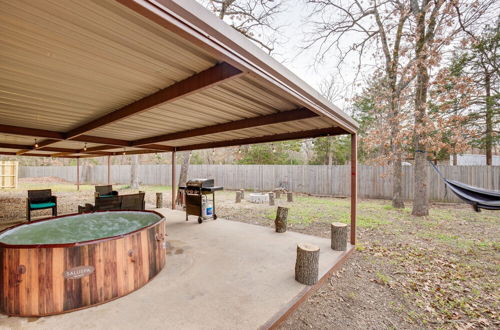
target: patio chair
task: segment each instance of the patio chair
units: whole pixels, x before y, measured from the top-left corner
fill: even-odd
[[[145,210],[145,192],[140,192],[136,194],[125,195],[106,197],[96,197],[94,205],[87,203],[84,206],[80,205],[78,207],[78,213],[85,213],[98,211],[119,210]]]
[[[34,210],[48,209],[52,209],[52,216],[57,216],[57,197],[52,195],[51,189],[46,189],[42,190],[28,190],[28,197],[26,201],[26,216],[29,223],[31,220],[31,211]]]
[[[110,210],[119,210],[121,205],[121,196],[113,195],[112,196],[102,197],[95,197],[95,202],[93,207],[93,211]]]
[[[144,210],[145,208],[145,194],[144,192],[140,192],[137,194],[122,195],[120,196],[121,200],[121,204],[120,209],[123,210]]]
[[[100,186],[95,186],[95,190],[96,190],[95,195],[96,199],[98,197],[107,197],[118,196],[118,192],[113,190],[112,185],[104,185]]]

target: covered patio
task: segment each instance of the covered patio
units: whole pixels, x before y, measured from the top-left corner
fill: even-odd
[[[167,220],[167,264],[164,270],[144,287],[126,296],[108,303],[75,312],[40,318],[24,318],[0,316],[0,324],[11,328],[34,329],[44,328],[48,329],[89,328],[123,329],[134,328],[155,329],[165,328],[174,329],[246,329],[271,328],[280,324],[288,315],[335,271],[340,267],[353,250],[353,246],[349,246],[346,252],[334,251],[330,248],[330,240],[294,232],[276,233],[270,228],[220,219],[199,225],[194,221],[186,222],[183,212],[160,208]],[[320,246],[319,282],[313,288],[294,281],[295,245],[300,242],[306,242]]]
[[[139,0],[102,0],[58,3],[53,1],[17,2],[2,1],[0,40],[2,44],[0,56],[0,155],[17,156],[67,157],[76,159],[107,156],[109,161],[114,155],[171,152],[175,164],[176,152],[344,134],[351,134],[351,217],[350,244],[355,245],[356,211],[356,122],[243,36],[193,1]],[[179,305],[165,296],[176,292],[188,321],[205,305],[237,307],[237,302],[215,293],[225,285],[236,290],[273,287],[276,283],[264,281],[266,271],[280,259],[284,263],[277,273],[285,283],[281,293],[258,317],[231,311],[231,315],[245,319],[219,319],[222,327],[233,322],[247,322],[248,327],[271,325],[282,318],[314,288],[291,282],[289,262],[293,262],[295,245],[299,239],[315,240],[324,245],[320,238],[290,233],[278,238],[266,229],[241,226],[222,221],[200,226],[176,221],[179,212],[167,212],[167,227],[174,250],[161,274],[146,287],[122,299],[90,310],[38,320],[32,324],[73,324],[82,315],[95,310],[91,316],[103,326],[109,321],[94,315],[114,315],[115,322],[120,322],[128,305],[143,304],[144,310],[158,311],[165,318],[163,325],[168,325],[168,316],[177,317],[167,307]],[[322,275],[338,266],[352,250],[352,245],[346,254],[340,255],[325,247],[320,258]],[[257,307],[267,301],[266,290],[262,289],[253,296],[233,295],[250,301],[249,309],[261,310]],[[197,286],[191,300],[184,290],[183,273],[176,273],[186,266]],[[233,238],[235,245],[256,258],[236,266],[242,255],[226,255]],[[204,277],[216,277],[224,281],[203,293]],[[175,205],[176,173],[172,166],[172,205]],[[211,309],[205,309],[206,313],[197,315],[198,322],[211,320]],[[244,240],[249,231],[259,232],[255,242]],[[203,264],[201,255],[213,258],[212,268]],[[277,253],[266,260],[262,254],[263,250]],[[183,247],[174,245],[177,240],[190,248],[177,254]],[[211,250],[211,240],[218,242],[218,249]],[[128,315],[144,316],[139,312],[130,310]],[[223,229],[232,234],[222,240]],[[10,318],[6,322],[27,322]],[[170,276],[178,276],[174,281],[166,280]],[[224,256],[235,262],[228,264]],[[150,322],[156,322],[153,314]]]

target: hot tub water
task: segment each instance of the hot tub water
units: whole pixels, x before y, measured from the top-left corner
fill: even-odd
[[[150,225],[162,219],[161,217],[153,213],[133,212],[129,211],[121,212],[101,212],[64,217],[46,221],[19,226],[0,234],[0,243],[19,245],[42,244],[59,244],[81,242],[126,234]]]

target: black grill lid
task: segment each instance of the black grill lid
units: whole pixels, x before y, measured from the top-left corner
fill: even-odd
[[[199,178],[195,179],[192,179],[186,182],[187,187],[203,187],[201,188],[208,187],[214,187],[214,179],[208,179]]]

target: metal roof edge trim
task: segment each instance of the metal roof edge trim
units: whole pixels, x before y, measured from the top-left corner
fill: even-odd
[[[247,72],[250,72],[268,81],[284,90],[304,106],[317,113],[333,120],[349,133],[356,133],[359,126],[354,120],[322,96],[310,86],[277,61],[267,54],[238,32],[222,21],[201,5],[193,1],[182,0],[182,4],[175,0],[114,0],[157,23],[184,37],[198,45],[206,47],[224,60]]]

